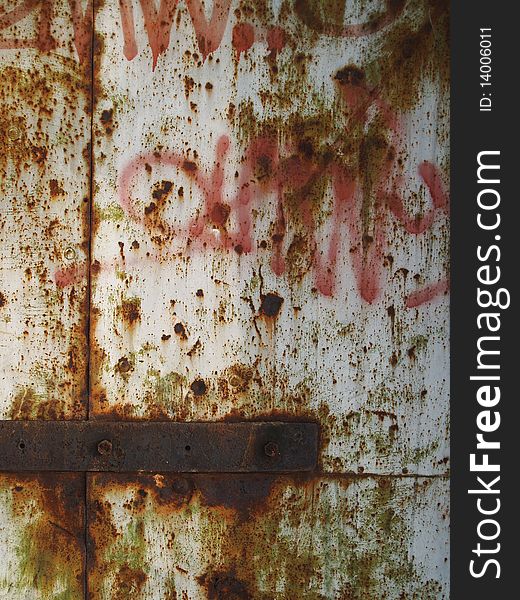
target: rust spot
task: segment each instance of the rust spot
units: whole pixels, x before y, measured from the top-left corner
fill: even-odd
[[[146,206],[144,210],[146,216],[152,213],[157,207],[157,205],[153,202],[152,202],[147,206]]]
[[[113,109],[106,109],[101,112],[100,121],[104,128],[107,134],[111,134],[113,130]]]
[[[195,162],[191,161],[185,160],[182,165],[183,170],[188,171],[186,172],[192,173],[196,171],[197,169],[197,165]]]
[[[223,377],[223,381],[227,381],[232,388],[234,392],[246,392],[249,388],[253,380],[256,371],[251,367],[243,364],[238,363],[228,368],[225,373],[227,377]]]
[[[106,125],[110,124],[113,118],[113,109],[106,109],[102,111],[100,119],[102,124],[106,126]]]
[[[1,292],[0,293],[0,308],[4,307],[7,303],[7,299],[5,295]]]
[[[47,157],[48,152],[46,148],[42,147],[34,146],[30,149],[32,150],[32,154],[36,163],[39,164],[43,164],[45,161]]]
[[[187,352],[187,356],[191,358],[191,357],[195,355],[202,346],[200,339],[197,339],[197,340],[191,349]]]
[[[265,315],[269,317],[276,317],[280,310],[283,303],[284,299],[278,295],[274,293],[270,293],[261,296],[261,303],[260,310],[261,314]]]
[[[206,393],[207,389],[207,386],[204,380],[200,379],[197,379],[192,382],[190,388],[195,396],[202,396]]]
[[[207,588],[208,600],[252,600],[252,597],[248,591],[246,584],[242,581],[238,580],[233,572],[219,572],[214,574],[210,574],[199,578],[199,582]]]
[[[174,331],[181,339],[186,340],[188,339],[186,333],[185,326],[180,322],[176,322],[174,326]]]
[[[204,293],[202,289],[198,289],[196,292],[196,296],[200,298],[204,296]]]
[[[119,311],[124,321],[130,325],[134,325],[141,317],[141,302],[140,298],[130,298],[123,301],[120,307]]]
[[[94,260],[91,265],[91,271],[93,275],[97,276],[101,271],[101,265],[99,261],[98,260]]]
[[[192,77],[186,76],[185,75],[184,80],[185,95],[187,99],[193,90],[195,86],[195,82]]]
[[[389,316],[391,321],[392,331],[395,329],[395,307],[392,305],[387,308],[387,312]]]
[[[64,191],[62,187],[61,187],[56,179],[51,179],[49,182],[49,188],[51,197],[55,197],[64,194]]]
[[[365,74],[363,70],[358,67],[354,65],[347,65],[336,72],[334,79],[338,81],[342,85],[349,85],[360,86],[364,85],[365,81]]]
[[[123,373],[127,373],[132,369],[132,365],[130,361],[129,361],[127,357],[123,357],[118,360],[118,361],[115,368],[118,372]]]
[[[160,201],[164,199],[173,188],[173,183],[167,180],[163,180],[158,184],[156,184],[152,193],[152,196],[155,200]]]

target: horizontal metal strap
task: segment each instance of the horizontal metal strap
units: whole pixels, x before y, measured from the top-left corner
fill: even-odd
[[[316,423],[288,422],[238,422],[234,423],[168,422],[111,422],[95,421],[0,421],[0,471],[57,471],[94,472],[101,471],[124,472],[213,472],[217,473],[266,472],[296,472],[313,470],[316,466],[318,450],[318,427]]]

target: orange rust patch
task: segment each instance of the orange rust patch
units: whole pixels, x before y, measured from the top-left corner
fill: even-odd
[[[64,194],[64,191],[62,187],[61,187],[56,179],[51,179],[49,182],[49,188],[51,197],[55,197]]]
[[[127,600],[132,597],[141,592],[144,585],[147,579],[147,575],[140,569],[131,568],[127,565],[123,565],[116,574],[112,598],[115,600]]]
[[[119,309],[119,313],[124,321],[131,326],[135,325],[141,318],[141,302],[140,298],[133,298],[129,299],[123,300]]]
[[[164,199],[170,192],[173,188],[173,183],[167,180],[163,180],[158,184],[156,184],[152,193],[152,196],[155,200],[160,201]]]
[[[114,126],[113,121],[114,112],[113,109],[106,109],[101,112],[100,121],[105,130],[107,134],[111,134]]]
[[[234,572],[219,572],[215,573],[209,573],[198,578],[198,582],[206,588],[208,600],[253,600],[246,583],[239,580]]]

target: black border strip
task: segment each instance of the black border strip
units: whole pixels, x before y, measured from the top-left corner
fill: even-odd
[[[514,381],[516,351],[514,344],[519,327],[516,318],[516,298],[511,289],[517,254],[515,239],[518,235],[515,210],[519,193],[512,188],[518,168],[513,164],[519,151],[513,147],[517,138],[516,100],[515,96],[518,50],[512,2],[459,1],[451,4],[452,18],[451,191],[452,207],[451,350],[452,454],[451,503],[451,598],[458,599],[510,598],[514,596],[516,520],[512,513],[516,506],[514,466],[518,455],[513,429],[518,423],[518,395]],[[511,291],[511,305],[507,308],[479,306],[477,293],[478,287],[488,290],[495,300],[499,287]],[[489,69],[480,70],[481,63],[481,28],[491,28],[491,85],[480,85],[487,79],[479,77]],[[483,406],[477,399],[478,390],[489,385],[495,398],[494,384],[500,388],[500,401],[494,406]],[[477,449],[478,422],[496,431],[483,432],[484,440],[500,442],[500,449]],[[477,203],[478,194],[484,189],[496,190],[480,197],[489,203],[494,196],[501,199],[496,210],[481,211]],[[470,454],[475,454],[475,463],[486,461],[482,454],[487,454],[489,463],[499,467],[500,471],[470,471]],[[480,171],[485,182],[478,183],[478,154],[490,151],[501,153],[481,155],[481,163],[500,165],[500,169]],[[483,230],[477,223],[478,212],[492,224],[500,212],[500,225],[494,230]],[[485,318],[481,317],[479,330],[477,317],[484,313],[497,313],[499,318],[488,318],[494,327],[500,322],[500,329],[490,332]],[[495,369],[478,367],[478,339],[481,347],[501,353],[481,355],[481,365],[496,365]],[[491,270],[480,270],[481,278],[495,278],[500,267],[500,279],[495,285],[478,282],[478,269],[487,265]],[[491,98],[491,110],[479,110],[481,98]],[[485,377],[500,376],[499,380],[470,380],[472,376]],[[507,296],[503,291],[499,304],[505,305]],[[492,490],[486,493],[478,477]],[[494,515],[483,515],[482,510],[497,511]],[[482,340],[483,336],[495,336],[499,339]],[[472,559],[474,573],[481,576],[472,576],[470,571]],[[488,295],[480,296],[483,305]],[[488,181],[500,178],[500,183]]]

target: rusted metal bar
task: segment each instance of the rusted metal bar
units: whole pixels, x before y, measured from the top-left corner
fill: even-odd
[[[279,472],[312,471],[316,466],[318,446],[318,427],[316,423],[254,422],[220,423],[61,421],[0,421],[0,471],[45,471],[178,472]]]

